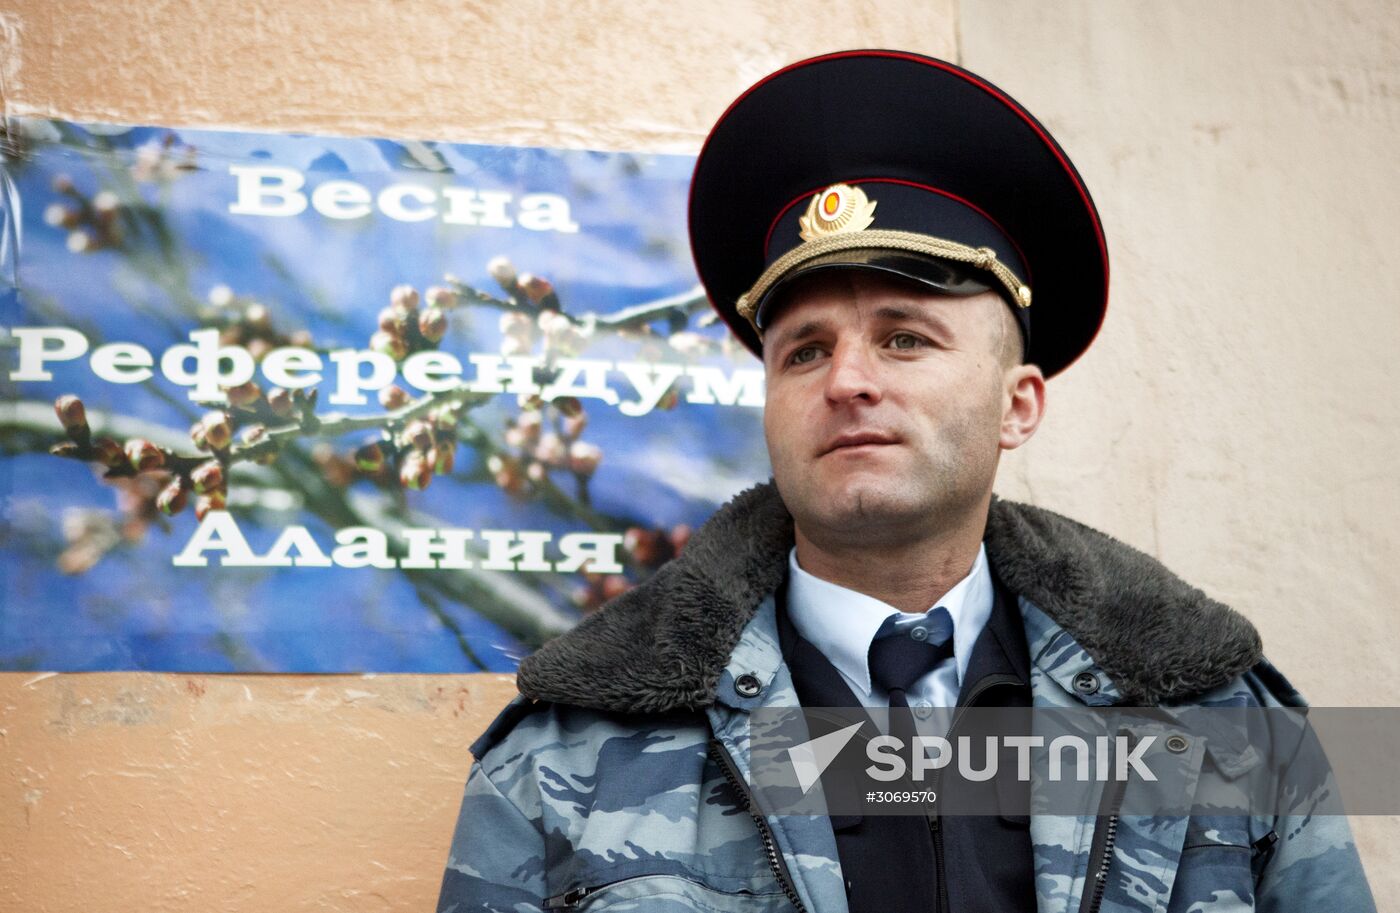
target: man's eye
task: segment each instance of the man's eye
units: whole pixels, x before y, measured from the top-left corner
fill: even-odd
[[[890,344],[893,348],[902,349],[910,349],[918,347],[922,344],[922,340],[917,336],[913,334],[905,332],[901,332],[894,335],[890,340]]]
[[[809,362],[815,358],[818,353],[816,346],[807,345],[795,350],[790,357],[791,364],[801,364]]]

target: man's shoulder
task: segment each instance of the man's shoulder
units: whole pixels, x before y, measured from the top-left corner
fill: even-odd
[[[526,760],[532,765],[588,757],[596,759],[606,752],[614,753],[614,757],[646,751],[648,747],[664,741],[669,749],[683,742],[705,743],[709,734],[704,713],[679,711],[660,713],[626,713],[534,698],[519,693],[505,706],[469,748],[474,758],[486,766],[514,765]]]
[[[1256,665],[1262,657],[1262,644],[1256,628],[1242,615],[1176,575],[1158,559],[1098,529],[1041,507],[994,499],[990,509],[985,541],[991,568],[1010,589],[1045,615],[1044,641],[1057,643],[1066,657],[1081,649],[1108,674],[1124,697],[1141,706],[1185,700],[1227,684]]]
[[[548,702],[538,701],[518,693],[497,715],[482,733],[469,747],[469,751],[477,761],[481,761],[487,753],[516,728],[521,721],[532,715],[545,711],[549,706]]]
[[[1267,658],[1262,659],[1224,685],[1202,696],[1199,702],[1205,706],[1235,706],[1277,708],[1306,708],[1307,703],[1299,691],[1281,671]]]

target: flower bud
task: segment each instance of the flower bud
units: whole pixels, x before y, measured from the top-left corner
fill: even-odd
[[[207,299],[212,306],[219,308],[224,308],[230,306],[233,302],[235,298],[233,291],[228,285],[220,284],[210,289]]]
[[[96,193],[92,199],[92,206],[96,213],[100,215],[109,215],[115,213],[119,205],[119,199],[113,192],[104,190]]]
[[[262,395],[261,389],[257,383],[251,380],[233,387],[225,388],[225,394],[231,406],[236,407],[246,407],[258,401]]]
[[[391,303],[395,306],[410,311],[416,310],[419,304],[419,293],[412,285],[399,285],[392,290],[390,296]]]
[[[267,402],[270,409],[278,418],[289,419],[294,418],[296,411],[295,402],[291,391],[281,387],[274,387],[267,393]]]
[[[156,506],[160,511],[168,516],[172,516],[183,510],[187,504],[188,494],[185,484],[185,480],[177,476],[161,490],[156,499]]]
[[[222,464],[217,460],[208,460],[195,467],[190,474],[190,478],[194,491],[198,494],[203,494],[222,489],[225,482]]]
[[[635,556],[639,542],[648,535],[648,531],[639,527],[633,526],[625,530],[623,537],[623,545],[624,549]]]
[[[498,324],[500,332],[507,336],[518,336],[528,340],[533,335],[534,323],[529,316],[518,311],[507,311],[502,313]]]
[[[378,394],[378,401],[383,408],[390,410],[398,409],[408,404],[410,396],[406,390],[396,384],[392,384],[381,389]]]
[[[673,334],[669,337],[668,341],[673,350],[682,354],[697,354],[704,350],[706,341],[704,337],[694,332],[688,331],[682,331]]]
[[[553,465],[560,465],[565,461],[568,451],[565,442],[557,434],[549,433],[542,436],[534,451],[535,458],[541,462]]]
[[[418,321],[418,328],[421,335],[430,343],[440,342],[446,334],[448,326],[446,315],[442,310],[436,307],[428,307],[420,313]]]
[[[556,310],[548,309],[540,312],[536,321],[540,330],[548,336],[557,336],[571,329],[573,324],[569,318]]]
[[[80,222],[80,215],[78,211],[59,203],[54,203],[46,207],[44,214],[44,222],[52,227],[68,229],[75,228]]]
[[[243,319],[247,324],[260,329],[268,329],[271,325],[271,317],[269,309],[262,303],[252,303],[244,310]]]
[[[69,233],[66,240],[66,247],[71,253],[80,254],[88,251],[95,246],[95,241],[92,235],[82,230],[76,230]]]
[[[517,275],[516,268],[506,256],[498,256],[488,261],[487,270],[493,279],[505,290],[509,292],[514,288],[517,282]]]
[[[539,305],[554,295],[554,288],[549,280],[543,277],[527,273],[519,274],[518,281],[520,286],[525,295],[532,303]]]
[[[524,496],[528,490],[527,484],[517,464],[513,463],[506,463],[499,472],[494,473],[494,478],[497,485],[510,496],[519,498]]]
[[[596,470],[602,458],[602,450],[596,445],[583,441],[574,441],[569,449],[569,467],[576,474],[585,477],[591,476]]]
[[[78,458],[83,449],[76,443],[72,441],[63,441],[53,445],[49,449],[50,454],[57,456],[68,458]]]
[[[552,401],[555,407],[566,417],[574,417],[583,413],[583,406],[580,400],[576,397],[570,396],[556,398]]]
[[[402,361],[408,354],[408,345],[402,337],[389,333],[380,331],[373,334],[370,340],[370,348],[375,351],[389,356],[396,361]]]
[[[211,411],[205,415],[201,421],[204,440],[208,447],[214,450],[222,450],[228,447],[232,439],[232,429],[226,413],[221,411]]]
[[[138,472],[159,468],[164,464],[165,458],[163,451],[150,441],[143,439],[136,438],[128,440],[125,446],[125,452],[130,465]]]
[[[441,286],[431,286],[426,291],[425,296],[430,306],[446,310],[454,308],[458,303],[458,295],[453,289]]]
[[[417,450],[426,452],[434,445],[435,440],[431,424],[423,419],[414,419],[405,427],[403,436],[404,440]]]
[[[197,519],[202,521],[210,510],[225,510],[227,501],[224,489],[218,489],[198,496],[195,502],[194,511]]]
[[[75,395],[67,394],[57,398],[54,406],[56,415],[65,431],[71,438],[80,443],[84,442],[90,433],[85,413],[85,408],[81,399]]]
[[[387,306],[380,311],[378,317],[378,326],[381,331],[402,337],[407,333],[408,328],[411,317],[411,312],[405,309],[394,306]]]
[[[633,584],[624,576],[620,575],[609,575],[604,578],[602,586],[602,596],[604,600],[610,600],[619,596],[631,589]]]
[[[582,412],[578,414],[565,419],[564,424],[564,433],[566,438],[571,441],[575,440],[582,434],[587,424],[587,414]]]
[[[428,452],[428,459],[435,474],[440,475],[450,475],[455,465],[455,442],[440,443]]]
[[[122,465],[125,461],[125,456],[121,445],[110,437],[101,437],[92,441],[91,445],[94,458],[107,467],[112,468]]]
[[[360,446],[354,453],[353,458],[357,469],[368,474],[378,473],[386,463],[386,454],[380,441],[372,440]]]
[[[688,524],[679,524],[670,530],[669,537],[672,549],[677,556],[681,553],[691,537],[692,529]]]
[[[541,484],[545,482],[548,478],[548,468],[545,464],[535,461],[531,461],[526,468],[526,473],[527,477],[532,483]]]
[[[55,193],[67,195],[75,192],[75,186],[70,176],[66,174],[59,174],[52,177],[51,187]]]
[[[658,566],[671,557],[669,539],[660,531],[633,527],[628,529],[624,535],[624,547],[639,564],[648,567]]]
[[[539,439],[544,417],[538,410],[524,411],[515,420],[515,427],[519,428],[523,433],[527,442],[533,443]]]
[[[507,336],[501,342],[499,349],[501,355],[505,357],[511,357],[527,353],[531,347],[530,343],[516,336]]]
[[[422,454],[415,452],[410,452],[403,460],[400,467],[399,478],[404,487],[413,490],[421,490],[427,488],[432,478],[432,465]]]
[[[240,441],[245,447],[250,447],[255,445],[267,438],[267,429],[265,425],[257,424],[243,428],[239,435]],[[255,463],[262,465],[269,465],[275,462],[278,456],[278,449],[271,448],[253,458]]]
[[[429,420],[440,432],[451,433],[455,431],[459,423],[458,415],[452,407],[443,407],[432,411],[428,415]]]

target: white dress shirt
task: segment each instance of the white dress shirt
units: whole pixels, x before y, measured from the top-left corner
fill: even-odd
[[[928,613],[905,613],[880,600],[816,577],[800,568],[794,547],[789,555],[788,613],[797,631],[833,664],[856,696],[867,708],[888,708],[889,695],[872,684],[868,664],[868,652],[875,635],[889,617],[911,621]],[[927,611],[941,607],[947,610],[953,621],[953,656],[917,680],[905,693],[911,707],[954,707],[975,644],[993,610],[993,587],[984,545],[979,550],[971,571]]]

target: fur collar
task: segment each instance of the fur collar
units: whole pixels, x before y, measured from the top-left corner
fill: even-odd
[[[716,685],[757,605],[781,583],[793,537],[791,518],[771,482],[746,490],[717,511],[691,538],[683,553],[643,584],[617,598],[522,661],[517,676],[518,690],[532,698],[620,712],[645,713],[700,709],[714,702]],[[1261,659],[1260,636],[1245,618],[1179,579],[1154,559],[1102,533],[1048,510],[993,498],[985,539],[989,560],[1010,590],[1029,599],[1074,637],[1112,679],[1129,703],[1147,705],[1188,698],[1227,682]]]

